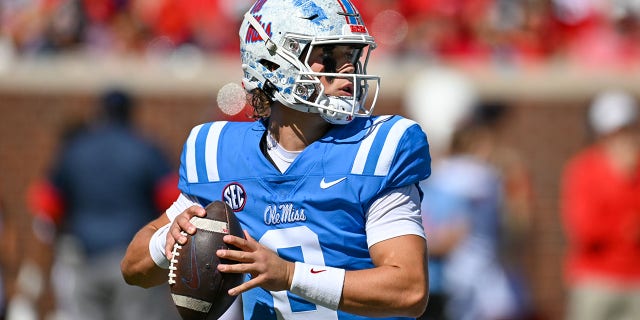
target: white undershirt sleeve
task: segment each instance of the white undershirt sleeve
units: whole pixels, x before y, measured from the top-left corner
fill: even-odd
[[[176,201],[166,210],[166,214],[171,222],[181,213],[188,208],[194,205],[202,206],[194,197],[192,197],[181,193]]]
[[[166,210],[166,214],[171,222],[159,228],[151,237],[149,243],[149,252],[152,259],[158,266],[164,269],[169,268],[170,262],[165,255],[164,250],[166,243],[166,237],[171,223],[175,218],[178,215],[186,209],[194,205],[199,205],[195,200],[195,199],[181,193],[177,200]]]
[[[369,247],[379,242],[396,237],[404,235],[417,235],[426,239],[424,228],[422,222],[419,190],[415,184],[408,186],[397,188],[390,191],[376,199],[369,209],[366,216],[366,224],[367,242]]]

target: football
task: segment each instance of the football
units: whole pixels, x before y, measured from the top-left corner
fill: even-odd
[[[236,262],[217,258],[216,249],[238,249],[223,243],[223,237],[228,234],[244,238],[243,232],[239,222],[230,207],[222,201],[214,201],[205,208],[207,214],[204,218],[194,217],[190,221],[198,228],[194,235],[187,235],[188,241],[183,245],[174,245],[169,274],[169,284],[173,301],[177,308],[183,320],[201,320],[218,319],[231,305],[236,298],[227,294],[228,290],[242,283],[245,275],[234,273],[222,273],[217,270],[218,264],[232,264]]]

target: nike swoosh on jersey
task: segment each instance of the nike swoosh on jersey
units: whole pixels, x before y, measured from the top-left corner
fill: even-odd
[[[323,189],[326,189],[331,187],[341,182],[347,178],[345,177],[343,177],[334,181],[326,182],[324,176],[320,183],[320,187]]]

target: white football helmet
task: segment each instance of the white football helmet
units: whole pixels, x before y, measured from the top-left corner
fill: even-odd
[[[259,88],[284,105],[303,112],[319,113],[326,121],[336,124],[346,124],[356,116],[368,116],[372,114],[378,95],[381,77],[365,74],[370,53],[376,46],[374,39],[369,34],[357,10],[349,0],[258,0],[245,15],[240,30],[242,68],[244,72],[243,83],[247,91]],[[336,45],[352,47],[354,73],[338,73],[334,70],[318,73],[312,71],[308,62],[310,54],[315,46],[336,46]],[[324,87],[318,79],[322,77],[348,79],[353,85],[353,94],[349,96],[326,96]],[[366,100],[371,87],[369,82],[375,83],[375,93],[370,102]]]

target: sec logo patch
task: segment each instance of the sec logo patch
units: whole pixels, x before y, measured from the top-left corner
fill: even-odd
[[[224,187],[222,197],[224,201],[229,205],[234,212],[238,212],[242,210],[246,203],[246,194],[244,189],[242,185],[238,183],[234,182]]]

